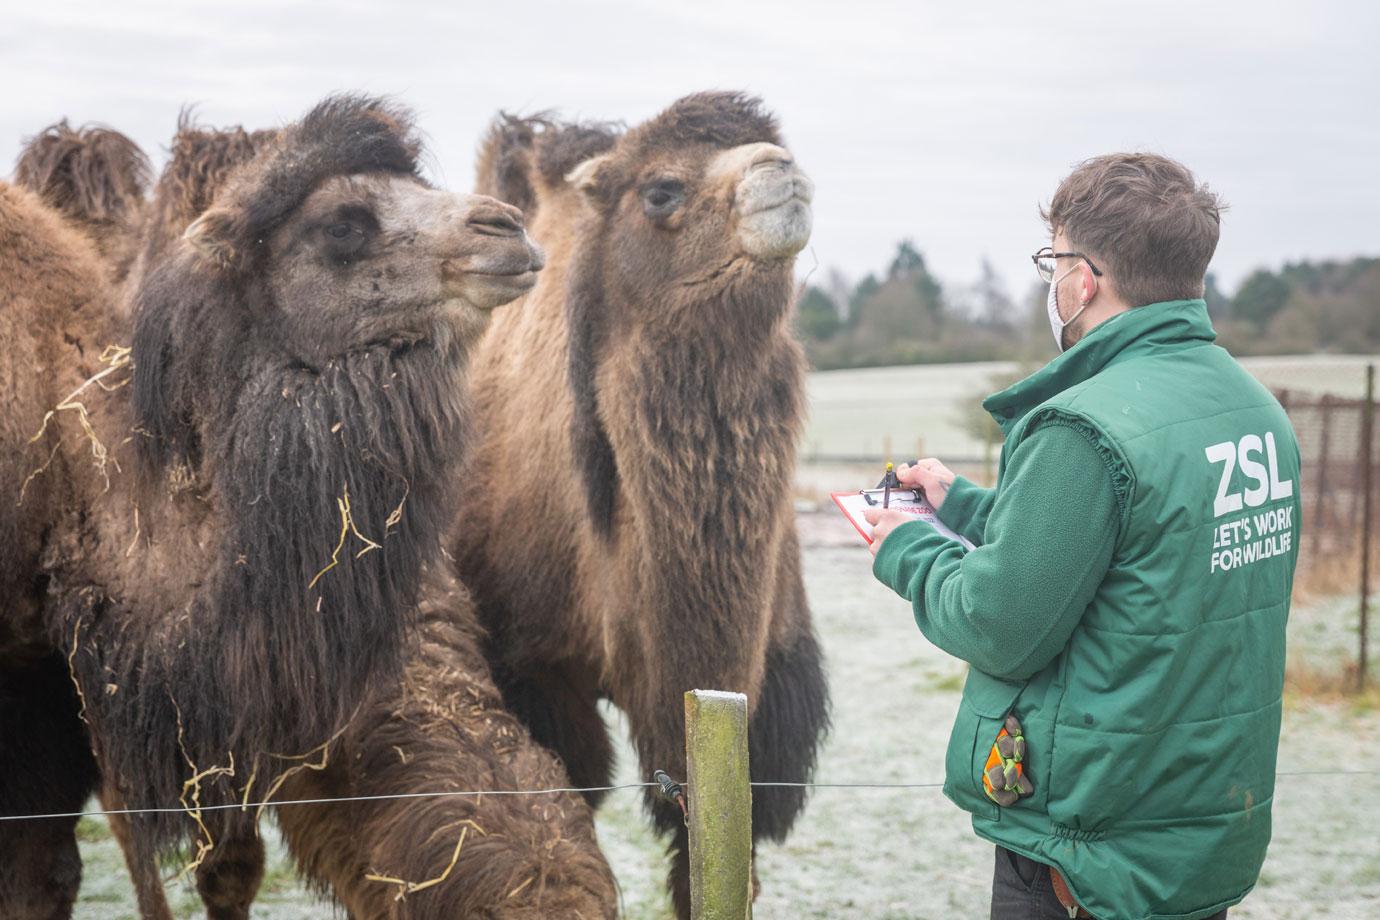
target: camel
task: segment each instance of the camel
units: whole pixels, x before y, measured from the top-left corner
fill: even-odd
[[[612,917],[616,908],[614,882],[595,840],[590,809],[576,794],[556,793],[531,797],[421,798],[284,808],[276,817],[302,872],[319,891],[331,895],[356,918],[485,916],[515,920],[543,916]],[[426,574],[418,626],[408,648],[403,684],[384,683],[320,755],[285,773],[275,795],[280,799],[327,798],[347,783],[356,796],[461,789],[553,789],[570,785],[559,765],[503,707],[478,647],[475,613],[468,596],[445,570],[433,567]],[[172,145],[172,155],[158,183],[139,244],[139,260],[127,287],[155,269],[232,174],[278,140],[277,131],[215,131],[194,126],[184,114]],[[211,917],[245,917],[263,876],[263,851],[254,822],[236,821],[220,829],[215,848],[205,853],[197,872],[198,887]],[[110,822],[123,843],[143,917],[171,919],[156,865],[132,846],[120,815]],[[387,738],[381,756],[369,757],[366,745]],[[112,805],[121,804],[108,788],[102,796]],[[414,888],[423,878],[444,880]]]
[[[32,190],[46,205],[60,213],[68,227],[84,234],[94,245],[112,284],[136,286],[129,273],[136,256],[139,228],[149,224],[145,198],[151,166],[145,154],[130,138],[106,126],[90,125],[75,130],[64,120],[49,126],[27,140],[15,165],[14,186]],[[125,806],[116,789],[107,783],[100,792],[102,805],[117,812],[110,815],[109,824],[123,849],[144,916],[170,919],[157,867],[151,860],[140,864],[129,836],[128,820],[117,811]]]
[[[606,785],[611,772],[611,744],[596,702],[605,696],[626,713],[644,775],[658,769],[684,776],[683,693],[695,687],[742,691],[749,697],[751,775],[755,781],[808,782],[828,720],[825,675],[802,584],[790,489],[803,412],[804,359],[791,331],[792,263],[809,238],[811,185],[782,144],[777,123],[755,99],[731,92],[687,96],[631,131],[500,116],[480,152],[477,191],[525,204],[533,233],[548,250],[548,268],[520,306],[496,318],[477,348],[471,371],[475,434],[463,478],[455,553],[461,578],[475,594],[494,671],[508,703],[564,763],[578,787]],[[805,803],[804,788],[755,788],[752,827],[756,839],[783,840]],[[671,893],[680,916],[689,917],[687,835],[678,807],[648,796],[657,828],[672,836]]]
[[[272,152],[235,174],[169,261],[149,273],[136,295],[132,350],[112,346],[130,339],[99,252],[85,234],[26,190],[0,185],[0,335],[6,343],[0,364],[8,413],[0,432],[0,484],[22,501],[0,503],[0,524],[11,537],[1,549],[0,689],[5,723],[0,808],[7,814],[76,810],[97,781],[91,746],[131,807],[173,809],[134,818],[134,841],[145,857],[183,845],[204,859],[235,812],[209,812],[204,806],[272,794],[307,756],[318,756],[381,687],[397,686],[409,623],[439,559],[465,414],[460,385],[467,354],[494,308],[529,289],[542,262],[515,209],[489,199],[434,191],[416,176],[417,145],[406,110],[376,100],[347,96],[330,98],[285,132]],[[0,915],[66,916],[81,877],[71,819],[7,823],[0,863]]]

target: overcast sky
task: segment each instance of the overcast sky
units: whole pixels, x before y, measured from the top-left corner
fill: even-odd
[[[1230,203],[1214,268],[1230,289],[1252,268],[1296,259],[1380,255],[1380,4],[1369,2],[980,3],[700,0],[693,2],[327,2],[48,2],[9,4],[0,23],[0,144],[11,162],[23,138],[59,118],[105,122],[133,136],[160,165],[180,107],[194,102],[204,124],[276,125],[292,119],[329,91],[347,89],[394,94],[417,109],[430,142],[433,178],[454,188],[469,188],[476,142],[494,111],[557,108],[572,116],[639,122],[686,92],[709,88],[745,89],[760,95],[780,115],[789,145],[818,185],[813,252],[802,255],[802,266],[837,266],[853,277],[884,267],[898,239],[911,237],[944,281],[970,282],[985,256],[1018,294],[1035,278],[1027,255],[1046,241],[1036,210],[1074,163],[1096,153],[1127,149],[1162,152],[1186,162]]]

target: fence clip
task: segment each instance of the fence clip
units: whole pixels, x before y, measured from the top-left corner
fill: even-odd
[[[683,815],[683,819],[688,825],[688,812],[685,793],[683,787],[670,778],[666,771],[658,770],[653,773],[653,779],[659,786],[661,796],[669,802],[679,805]]]

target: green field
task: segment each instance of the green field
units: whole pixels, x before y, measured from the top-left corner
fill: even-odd
[[[885,459],[887,445],[891,446],[891,459],[909,459],[919,453],[974,462],[983,456],[985,444],[962,426],[962,416],[975,414],[982,398],[994,390],[994,379],[1018,373],[1016,362],[985,362],[969,364],[925,365],[816,372],[810,375],[808,386],[810,417],[801,447],[805,459],[815,456]],[[1242,363],[1267,386],[1317,394],[1326,392],[1356,398],[1364,392],[1364,365],[1375,356],[1306,355],[1244,359]]]

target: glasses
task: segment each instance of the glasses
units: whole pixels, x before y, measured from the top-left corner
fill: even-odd
[[[1047,283],[1051,283],[1054,279],[1056,271],[1057,259],[1067,257],[1078,258],[1085,261],[1095,276],[1101,277],[1103,273],[1086,255],[1078,252],[1056,252],[1048,246],[1041,249],[1031,256],[1032,260],[1041,279]]]

